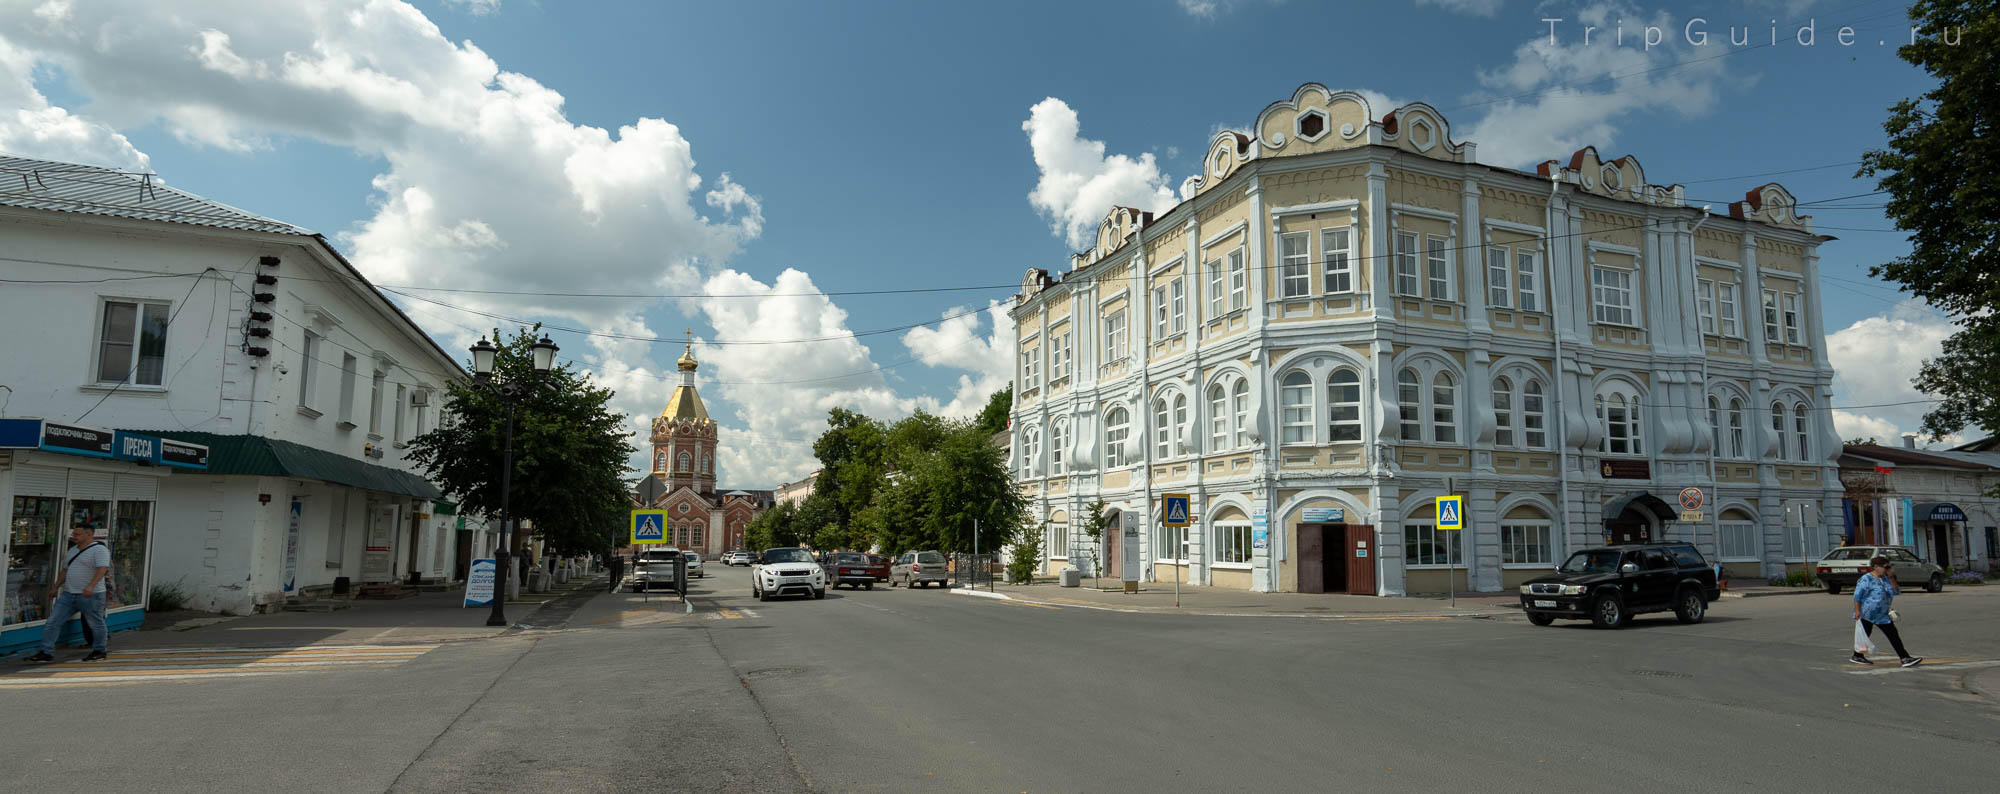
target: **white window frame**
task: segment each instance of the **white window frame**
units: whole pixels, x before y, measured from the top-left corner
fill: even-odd
[[[1491,387],[1493,419],[1495,430],[1494,446],[1511,448],[1516,446],[1517,436],[1514,429],[1515,413],[1515,390],[1512,379],[1505,375],[1495,376]]]
[[[1429,408],[1430,423],[1428,429],[1432,443],[1458,445],[1457,432],[1459,424],[1456,420],[1458,414],[1456,399],[1460,392],[1456,377],[1450,371],[1440,370],[1432,374],[1430,387],[1431,404]]]
[[[371,395],[369,427],[368,431],[371,437],[379,440],[381,436],[384,389],[386,382],[386,373],[377,369],[371,375]]]
[[[1051,382],[1065,381],[1072,376],[1073,354],[1070,331],[1066,326],[1061,332],[1051,334]]]
[[[1363,439],[1362,410],[1365,394],[1362,377],[1354,367],[1340,366],[1328,373],[1326,394],[1328,403],[1327,442],[1335,444],[1344,443],[1360,443]],[[1343,374],[1354,377],[1353,383],[1337,383],[1334,378]],[[1352,389],[1353,400],[1347,400],[1336,392],[1342,389]],[[1351,431],[1352,438],[1342,438],[1343,430]],[[1351,418],[1342,417],[1343,410],[1351,410]]]
[[[1153,403],[1153,415],[1154,425],[1153,429],[1154,455],[1155,460],[1163,460],[1170,457],[1172,444],[1171,405],[1166,394],[1162,393],[1156,396]]]
[[[1426,235],[1425,259],[1426,297],[1434,301],[1451,302],[1457,299],[1455,258],[1451,247],[1453,240],[1450,236]]]
[[[1615,390],[1599,393],[1596,398],[1597,419],[1603,432],[1599,449],[1600,454],[1624,457],[1645,457],[1644,442],[1645,437],[1642,404],[1642,398],[1637,395],[1627,395],[1622,391]],[[1623,450],[1613,450],[1614,441],[1622,441],[1627,448]],[[1613,421],[1613,411],[1621,412],[1624,419]],[[1623,434],[1614,438],[1614,429],[1623,430]]]
[[[1545,449],[1549,448],[1548,435],[1548,406],[1546,388],[1537,377],[1530,376],[1525,378],[1521,390],[1521,406],[1519,414],[1521,419],[1520,439],[1525,449]],[[1530,408],[1531,402],[1537,407]]]
[[[1773,401],[1771,405],[1772,424],[1777,443],[1775,460],[1785,461],[1792,459],[1788,453],[1787,424],[1785,420],[1785,407],[1781,402]]]
[[[1487,250],[1487,275],[1488,303],[1492,308],[1508,309],[1512,308],[1512,275],[1510,267],[1510,249],[1504,246],[1489,246]]]
[[[1209,412],[1209,451],[1213,452],[1228,449],[1230,440],[1229,402],[1228,391],[1220,380],[1211,384],[1207,392],[1207,404]]]
[[[1717,522],[1717,540],[1718,562],[1758,562],[1762,560],[1763,550],[1762,534],[1754,521],[1726,520]]]
[[[1729,429],[1730,451],[1729,457],[1740,460],[1746,456],[1745,423],[1745,404],[1742,398],[1731,396],[1727,410],[1727,420]]]
[[[1031,479],[1035,477],[1034,465],[1040,452],[1042,428],[1038,426],[1025,428],[1026,432],[1022,433],[1021,467],[1022,479]]]
[[[1213,567],[1229,569],[1246,569],[1251,568],[1254,552],[1251,523],[1246,521],[1220,521],[1212,523],[1213,553]]]
[[[1811,462],[1811,454],[1809,409],[1805,401],[1794,402],[1792,409],[1792,427],[1794,434],[1795,460],[1802,462]]]
[[[1169,291],[1171,307],[1170,316],[1170,333],[1174,335],[1182,334],[1185,330],[1186,310],[1185,277],[1176,277],[1169,285]]]
[[[1803,320],[1802,297],[1799,292],[1786,292],[1781,294],[1781,313],[1786,345],[1803,345]]]
[[[1424,439],[1423,398],[1422,376],[1413,367],[1402,367],[1396,373],[1396,398],[1399,411],[1399,440],[1405,442],[1423,443]],[[1406,382],[1405,375],[1409,376]]]
[[[1106,469],[1121,468],[1129,464],[1127,450],[1130,431],[1130,412],[1122,406],[1115,406],[1107,411],[1105,416],[1106,438]],[[1113,421],[1114,415],[1123,417],[1123,421]]]
[[[1593,315],[1594,323],[1637,328],[1636,270],[1593,263],[1591,267]],[[1616,303],[1610,301],[1614,297],[1620,300]]]
[[[338,401],[338,422],[352,424],[356,390],[358,382],[358,358],[351,354],[343,354],[340,383],[341,392]]]
[[[1281,296],[1286,299],[1309,297],[1311,293],[1311,259],[1310,246],[1311,236],[1309,232],[1284,232],[1278,235],[1278,245],[1280,254]]]
[[[1113,363],[1124,360],[1128,356],[1127,347],[1127,307],[1121,307],[1105,317],[1105,333],[1106,363]]]
[[[1044,541],[1048,546],[1048,558],[1052,560],[1067,560],[1070,555],[1070,539],[1069,525],[1065,523],[1052,523],[1047,524],[1047,534]]]
[[[406,439],[405,435],[408,392],[406,385],[398,384],[395,390],[395,407],[391,422],[393,430],[392,443],[402,445]]]
[[[98,384],[122,384],[126,386],[163,387],[165,378],[165,362],[167,357],[166,326],[170,326],[172,315],[171,302],[142,299],[100,298],[94,337],[92,368],[92,382]],[[144,357],[142,351],[148,314],[155,309],[164,316],[157,379],[149,383],[144,378],[142,362]],[[131,307],[133,314],[132,337],[128,340],[110,340],[106,338],[106,324],[113,304]],[[104,379],[105,351],[106,345],[127,346],[126,365],[118,379]]]
[[[1247,379],[1239,378],[1233,385],[1231,394],[1233,418],[1234,442],[1235,448],[1244,448],[1249,446],[1250,397]]]
[[[1207,295],[1208,315],[1207,319],[1211,320],[1225,314],[1226,297],[1225,278],[1222,258],[1210,260],[1204,265],[1207,271]]]
[[[1245,265],[1245,253],[1241,246],[1228,253],[1229,271],[1230,312],[1243,309],[1248,305],[1247,296],[1247,269]]]
[[[1291,369],[1280,377],[1281,417],[1281,446],[1310,445],[1314,443],[1313,419],[1315,414],[1313,399],[1314,381],[1311,374],[1302,369]]]
[[[1398,230],[1395,236],[1395,295],[1403,297],[1422,297],[1422,283],[1419,263],[1421,236],[1416,232]]]
[[[300,391],[298,399],[299,406],[309,409],[315,408],[317,386],[316,369],[316,357],[319,347],[320,335],[306,328],[302,333],[302,345],[300,365]]]
[[[1542,313],[1547,312],[1542,299],[1540,252],[1534,249],[1515,248],[1516,288],[1518,299],[1516,309],[1523,312]]]
[[[1502,568],[1547,568],[1554,565],[1553,522],[1545,519],[1502,519],[1500,523],[1499,551]],[[1532,551],[1538,548],[1541,553],[1538,559]]]
[[[1739,311],[1738,285],[1732,282],[1717,282],[1717,294],[1719,325],[1718,331],[1721,336],[1740,339],[1742,335]]]
[[[1406,549],[1404,559],[1405,569],[1443,569],[1464,567],[1462,530],[1437,530],[1434,518],[1406,519],[1403,524]],[[1418,548],[1426,538],[1433,549],[1443,544],[1446,562],[1413,562],[1410,552]],[[1443,543],[1439,543],[1440,536],[1446,539]]]
[[[1714,336],[1718,331],[1718,322],[1716,304],[1716,282],[1709,279],[1698,279],[1696,300],[1698,317],[1701,333]]]
[[[1779,316],[1778,299],[1779,291],[1772,289],[1764,289],[1763,294],[1763,300],[1765,339],[1766,343],[1781,343],[1781,328]]]
[[[1352,252],[1353,226],[1323,227],[1320,234],[1323,265],[1323,293],[1328,294],[1348,294],[1356,290]]]
[[[1066,473],[1066,461],[1064,455],[1064,450],[1068,443],[1069,422],[1062,420],[1051,423],[1049,447],[1050,469],[1052,475],[1061,475]]]
[[[1155,529],[1153,556],[1154,562],[1181,565],[1188,564],[1190,559],[1187,555],[1191,527],[1168,527],[1163,522]],[[1170,550],[1175,556],[1162,556],[1163,550]]]
[[[1154,341],[1165,340],[1168,336],[1168,320],[1167,289],[1165,285],[1154,287],[1151,291],[1153,306],[1153,317]]]
[[[1190,402],[1186,394],[1175,393],[1173,403],[1173,424],[1172,433],[1178,452],[1188,447],[1186,435],[1190,425]]]

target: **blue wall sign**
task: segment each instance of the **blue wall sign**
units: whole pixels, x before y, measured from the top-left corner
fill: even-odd
[[[43,434],[43,420],[39,419],[0,418],[0,449],[36,449],[40,447]]]
[[[1338,507],[1309,507],[1301,509],[1301,522],[1306,523],[1344,523],[1344,508]]]

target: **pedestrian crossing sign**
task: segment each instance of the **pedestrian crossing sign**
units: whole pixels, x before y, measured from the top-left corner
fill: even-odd
[[[1163,496],[1163,525],[1171,527],[1184,527],[1190,525],[1190,498],[1188,494],[1166,493]]]
[[[667,512],[663,510],[631,510],[630,528],[631,541],[632,545],[646,545],[663,544],[668,542],[665,530]]]
[[[1464,525],[1463,520],[1463,495],[1458,495],[1436,497],[1436,529],[1441,530],[1462,530]]]

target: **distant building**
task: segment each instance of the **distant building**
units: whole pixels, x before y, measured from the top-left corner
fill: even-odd
[[[1979,448],[1979,442],[1950,450],[1918,450],[1907,436],[1905,446],[1845,444],[1840,461],[1840,479],[1846,487],[1845,530],[1850,544],[1908,545],[1921,557],[1948,568],[1988,572],[2000,565],[2000,498],[1987,495],[2000,485],[2000,452],[1967,451]]]
[[[641,507],[667,510],[667,538],[672,546],[694,550],[709,558],[742,547],[745,529],[753,518],[773,504],[772,492],[737,489],[717,489],[715,459],[719,439],[717,423],[709,417],[694,384],[698,363],[692,356],[691,345],[677,363],[683,381],[674,390],[662,414],[654,420],[650,439],[653,447],[652,471],[634,485],[634,502]]]
[[[776,502],[790,504],[795,507],[802,503],[814,491],[815,483],[821,471],[815,470],[796,482],[781,484],[774,493]]]

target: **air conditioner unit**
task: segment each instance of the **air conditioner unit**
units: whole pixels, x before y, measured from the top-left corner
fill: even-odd
[[[417,391],[412,393],[410,403],[412,407],[426,407],[428,404],[429,392],[425,391]]]

